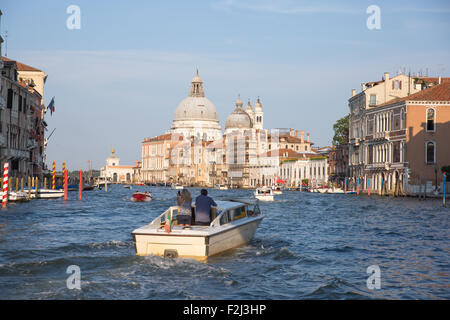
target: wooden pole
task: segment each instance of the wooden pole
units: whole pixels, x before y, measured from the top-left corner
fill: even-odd
[[[22,193],[24,190],[24,177],[21,178],[21,182],[20,189]]]
[[[47,189],[47,177],[44,177],[44,184],[43,188],[46,189]]]
[[[19,191],[19,179],[17,176],[16,179],[15,190],[16,192]]]
[[[67,200],[67,194],[68,192],[67,187],[67,183],[68,177],[67,170],[65,170],[63,175],[64,185],[64,200]]]
[[[32,177],[28,176],[28,199],[31,199],[31,178]]]
[[[38,196],[38,177],[36,177],[35,180],[35,197],[37,200]]]
[[[82,195],[83,185],[82,174],[82,170],[80,170],[79,181],[79,200],[82,200]]]

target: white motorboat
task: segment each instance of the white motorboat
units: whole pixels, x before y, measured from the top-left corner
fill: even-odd
[[[27,201],[29,200],[27,194],[23,192],[19,191],[12,191],[8,193],[8,201]]]
[[[173,189],[184,189],[184,187],[182,185],[178,184],[172,184],[171,187]]]
[[[272,188],[270,188],[265,186],[261,188],[257,188],[254,193],[256,199],[263,201],[274,201],[274,196]]]
[[[282,194],[282,188],[279,186],[273,186],[272,189],[273,190],[273,194],[279,195]]]
[[[217,184],[216,186],[215,184],[215,189],[220,190],[228,190],[228,186],[226,185]]]
[[[37,199],[42,199],[59,198],[64,196],[64,190],[62,189],[48,189],[40,188],[42,189],[38,189]],[[30,193],[30,198],[32,199],[36,198],[36,190],[32,189]],[[24,191],[28,196],[28,190],[26,189]]]
[[[192,225],[191,227],[185,228],[177,225],[177,218],[178,206],[172,206],[149,224],[137,229],[132,232],[133,239],[137,255],[141,256],[152,255],[167,257],[177,257],[194,258],[198,260],[206,260],[207,258],[244,244],[248,243],[254,235],[258,226],[265,216],[260,213],[259,205],[257,201],[216,201],[218,207],[212,209],[212,221],[209,226]],[[172,223],[168,224],[171,219]]]

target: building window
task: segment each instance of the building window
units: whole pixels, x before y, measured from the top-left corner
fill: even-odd
[[[376,96],[375,94],[371,94],[370,97],[369,105],[371,106],[375,106],[376,104]]]
[[[426,115],[427,119],[427,127],[426,125],[427,131],[435,131],[435,110],[432,108],[428,108],[427,111]]]
[[[429,164],[434,164],[435,162],[436,147],[434,142],[430,141],[429,141],[427,142],[426,143],[426,163]]]

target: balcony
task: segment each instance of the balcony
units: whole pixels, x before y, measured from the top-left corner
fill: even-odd
[[[30,153],[27,151],[20,150],[16,149],[7,148],[0,150],[0,156],[7,159],[16,158],[29,159],[30,157]]]

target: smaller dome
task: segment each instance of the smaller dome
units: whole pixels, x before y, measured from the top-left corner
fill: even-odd
[[[240,129],[247,129],[252,128],[252,121],[250,117],[242,108],[238,107],[236,107],[234,111],[227,117],[225,125],[225,129],[231,129],[235,128]]]

